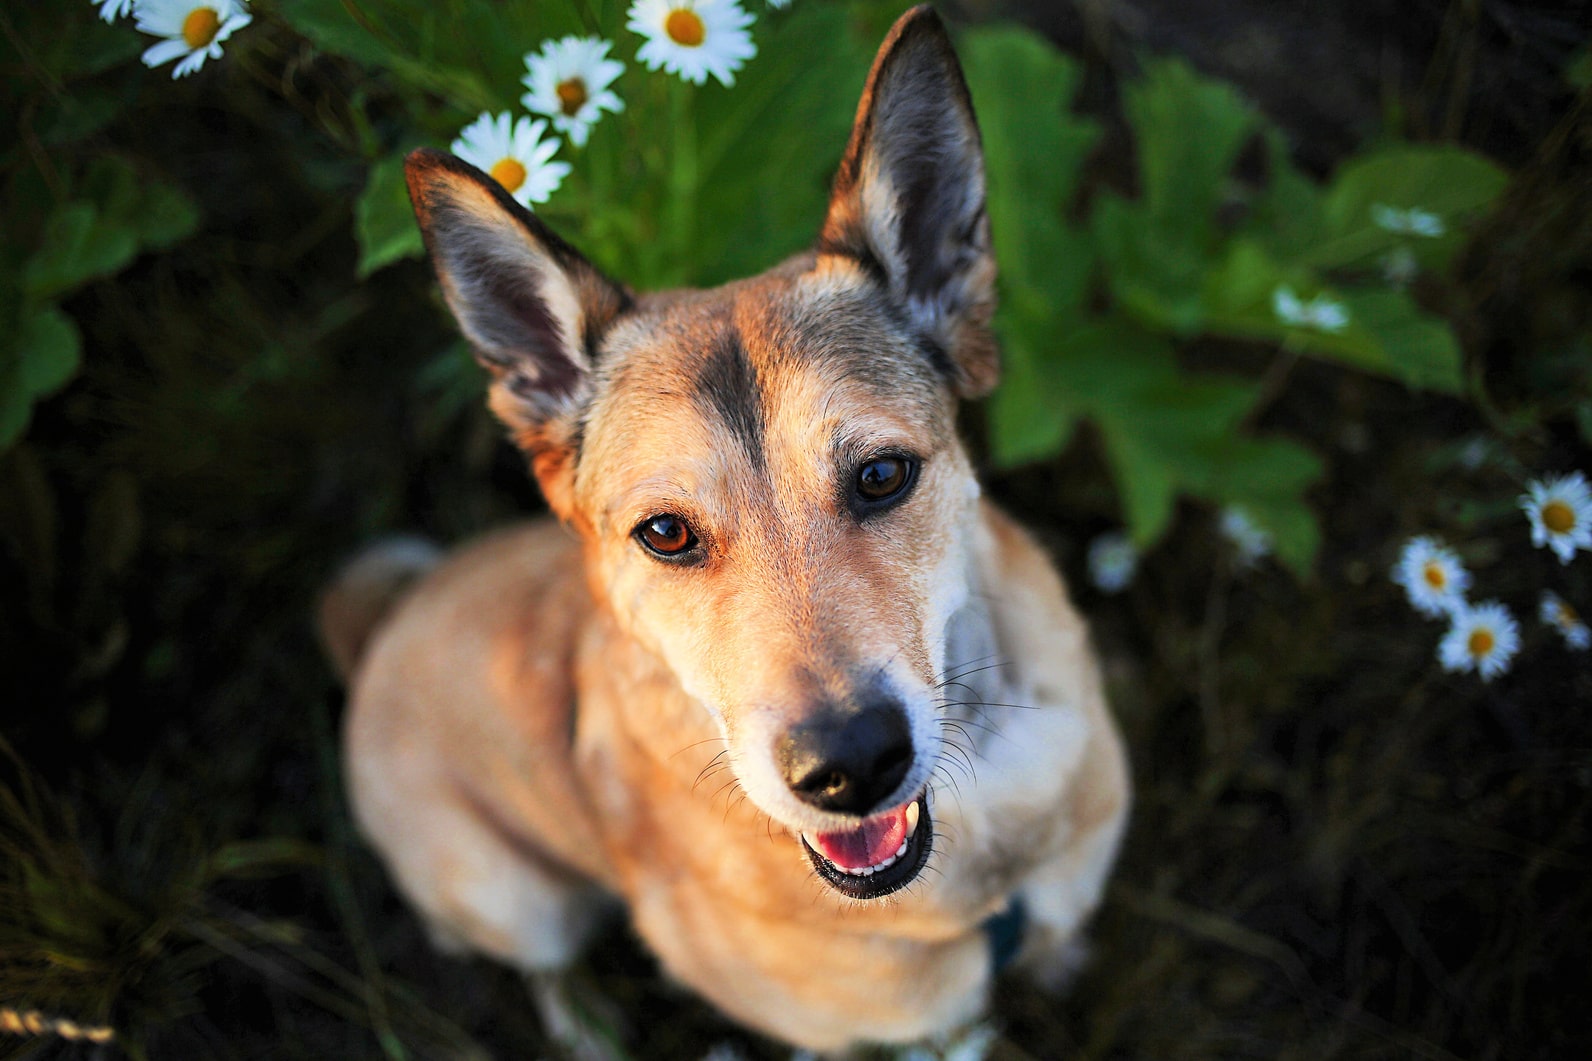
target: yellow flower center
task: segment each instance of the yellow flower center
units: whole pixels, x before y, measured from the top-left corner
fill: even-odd
[[[181,32],[184,41],[190,49],[196,50],[208,46],[214,39],[220,27],[220,19],[217,11],[209,7],[197,7],[188,13],[183,22]]]
[[[565,115],[573,117],[587,101],[588,93],[584,81],[578,77],[573,77],[559,83],[555,88],[555,92],[560,102],[560,108]]]
[[[494,164],[489,171],[490,176],[511,193],[515,192],[524,182],[527,176],[526,168],[516,159],[509,157],[505,157]]]
[[[1561,601],[1556,606],[1556,621],[1560,626],[1568,628],[1576,624],[1580,617],[1568,603]]]
[[[1479,628],[1471,632],[1467,644],[1467,650],[1473,658],[1480,658],[1486,656],[1494,649],[1495,639],[1491,631],[1484,628]]]
[[[665,21],[664,27],[669,38],[677,44],[686,47],[699,47],[705,39],[705,26],[701,18],[693,11],[687,8],[677,8],[670,11]]]
[[[1434,562],[1429,562],[1423,568],[1423,577],[1428,586],[1440,592],[1446,588],[1448,577],[1442,566]]]
[[[1559,499],[1552,499],[1542,506],[1540,513],[1543,524],[1551,532],[1557,534],[1566,534],[1573,530],[1576,524],[1575,512],[1569,504]]]

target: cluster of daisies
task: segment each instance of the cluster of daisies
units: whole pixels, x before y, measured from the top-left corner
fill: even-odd
[[[623,64],[609,57],[613,42],[597,37],[570,36],[545,42],[539,52],[525,55],[523,106],[536,117],[483,113],[450,145],[454,154],[492,176],[523,206],[546,202],[572,168],[568,163],[553,160],[561,144],[549,131],[564,136],[577,148],[583,147],[601,114],[622,112],[625,103],[610,87],[624,70]],[[725,87],[733,86],[735,72],[757,53],[749,29],[755,19],[735,0],[635,0],[628,11],[626,28],[645,38],[635,57],[652,71],[662,70],[699,86],[711,75]],[[790,0],[768,0],[770,7],[784,7]]]
[[[1485,681],[1507,671],[1520,646],[1520,626],[1507,607],[1495,600],[1472,605],[1466,597],[1472,579],[1453,550],[1431,536],[1418,536],[1406,542],[1392,572],[1392,580],[1404,589],[1410,604],[1423,616],[1448,619],[1450,626],[1438,647],[1440,665],[1452,672],[1476,671]],[[1530,524],[1533,546],[1551,549],[1563,565],[1570,562],[1578,550],[1592,551],[1592,489],[1580,471],[1532,482],[1518,501]],[[1559,632],[1568,647],[1582,651],[1592,645],[1592,633],[1571,605],[1551,590],[1544,590],[1539,601],[1539,620]]]
[[[94,0],[102,19],[108,23],[131,14],[137,30],[160,39],[142,54],[143,62],[152,69],[177,59],[172,76],[179,79],[198,70],[207,59],[219,59],[222,54],[221,44],[235,32],[253,21],[244,0]]]
[[[486,112],[462,130],[451,146],[454,153],[492,176],[522,205],[546,202],[570,171],[570,164],[555,160],[562,135],[576,148],[583,147],[601,114],[622,112],[624,103],[611,87],[625,66],[608,56],[614,42],[597,37],[569,36],[544,42],[541,51],[525,55],[523,106],[536,117]],[[728,88],[734,84],[735,73],[758,51],[749,30],[755,18],[736,0],[635,0],[628,10],[626,28],[644,38],[635,57],[651,71],[662,70],[699,86],[712,77]],[[174,79],[197,71],[207,59],[220,59],[222,43],[252,20],[245,0],[93,0],[107,23],[131,14],[138,30],[161,39],[142,54],[146,66],[157,67],[176,60]],[[770,8],[784,8],[790,0],[765,0]]]

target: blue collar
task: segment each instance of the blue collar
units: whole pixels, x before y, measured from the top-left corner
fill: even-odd
[[[993,974],[999,974],[1013,961],[1021,950],[1027,922],[1026,905],[1020,895],[1014,895],[1004,910],[986,919],[979,927],[986,938],[991,953]]]

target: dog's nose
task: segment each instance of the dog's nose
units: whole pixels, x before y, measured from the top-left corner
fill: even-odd
[[[854,712],[823,714],[795,726],[780,739],[776,747],[776,760],[789,787],[799,799],[822,810],[861,815],[870,813],[897,788],[911,766],[913,752],[910,729],[904,710],[896,702],[866,707]]]

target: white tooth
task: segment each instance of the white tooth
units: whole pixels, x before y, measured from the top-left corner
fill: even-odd
[[[904,840],[900,847],[891,859],[893,861],[903,855],[906,852],[908,844]]]
[[[898,856],[892,855],[880,863],[876,868],[876,870],[882,870],[894,864],[897,860]]]
[[[918,825],[920,816],[920,805],[917,801],[913,801],[908,807],[905,813],[906,823],[906,837],[909,838],[913,836]]]

